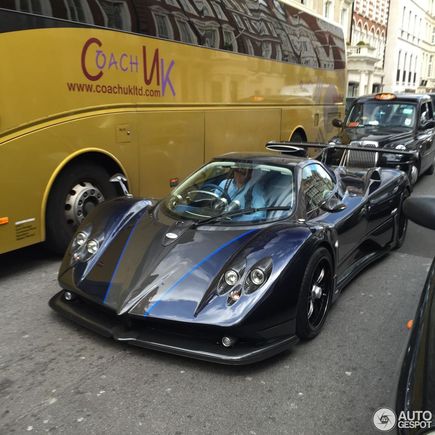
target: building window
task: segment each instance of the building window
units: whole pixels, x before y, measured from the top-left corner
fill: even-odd
[[[382,92],[382,84],[376,83],[372,85],[372,93],[378,93]]]
[[[348,87],[348,97],[356,97],[358,96],[359,88],[359,83],[357,82],[349,82]]]
[[[340,23],[344,29],[346,34],[347,26],[347,20],[348,12],[347,8],[343,8],[341,11],[340,19]]]
[[[224,43],[224,47],[222,47],[226,50],[232,51],[236,51],[237,53],[237,43],[236,38],[233,32],[228,30],[223,30]]]
[[[262,43],[262,57],[267,58],[271,58],[272,56],[272,46],[271,42],[266,41]]]
[[[179,0],[180,4],[181,2],[182,7],[185,11],[190,13],[194,15],[198,15],[197,14],[195,10],[191,4],[190,5],[190,0],[189,1],[183,0]]]
[[[87,3],[87,1],[81,0],[64,0],[67,8],[68,19],[75,21],[86,23],[93,23],[93,20],[91,12]]]
[[[128,6],[125,1],[114,0],[98,0],[97,2],[102,10],[105,20],[105,25],[111,28],[130,31],[131,29],[131,18]]]
[[[177,20],[177,24],[182,42],[191,43],[196,43],[197,41],[195,36],[191,30],[188,23],[185,21]]]
[[[219,19],[223,20],[228,21],[228,20],[220,5],[218,3],[214,2],[212,2],[212,4],[217,15]]]
[[[15,0],[16,10],[25,12],[50,16],[52,15],[52,11],[50,3],[50,0]]]
[[[214,29],[206,29],[204,33],[204,45],[208,47],[217,48],[218,45],[217,44],[218,39],[217,36],[217,31]]]
[[[401,55],[401,51],[399,51],[398,58],[397,66],[396,81],[398,84],[400,81],[400,71],[401,73],[400,67]]]
[[[245,41],[247,49],[247,51],[249,55],[253,55],[255,54],[253,46],[250,40],[251,39],[246,38]]]
[[[200,14],[200,16],[214,17],[213,11],[206,1],[202,0],[193,0]]]
[[[173,34],[171,25],[169,20],[167,16],[160,14],[154,14],[154,17],[156,25],[156,36],[167,39],[173,39]]]
[[[329,19],[331,18],[333,8],[332,5],[332,1],[330,0],[326,0],[324,4],[324,16]]]

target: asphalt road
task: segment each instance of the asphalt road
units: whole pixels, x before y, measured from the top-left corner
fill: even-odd
[[[269,361],[246,367],[224,367],[122,345],[88,332],[63,319],[48,308],[47,301],[58,289],[56,278],[59,261],[38,246],[0,256],[0,423],[0,434],[49,433],[80,434],[310,434],[380,434],[372,424],[372,415],[380,407],[393,405],[399,367],[409,332],[405,328],[406,322],[413,317],[428,267],[435,252],[435,234],[410,223],[404,246],[373,265],[349,285],[331,311],[323,332],[313,341],[295,346],[292,350]],[[435,176],[426,176],[417,185],[416,194],[435,194]]]

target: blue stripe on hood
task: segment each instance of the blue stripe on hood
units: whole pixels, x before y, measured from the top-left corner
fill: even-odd
[[[138,224],[141,220],[141,218],[147,209],[147,206],[143,211],[139,213],[136,221],[133,227],[130,232],[130,233],[120,254],[117,262],[111,277],[108,288],[107,289],[105,295],[103,299],[103,304],[106,303],[109,294],[112,287],[113,282],[113,278],[114,278],[117,272],[123,256],[125,252],[130,240],[132,236],[135,231]]]
[[[208,255],[202,260],[194,266],[191,270],[186,273],[181,277],[169,288],[162,293],[160,297],[149,309],[144,312],[144,317],[148,316],[156,306],[160,303],[164,296],[168,295],[171,292],[181,283],[186,279],[197,269],[214,256],[227,247],[238,240],[258,230],[257,229],[253,229],[242,234],[227,242]]]

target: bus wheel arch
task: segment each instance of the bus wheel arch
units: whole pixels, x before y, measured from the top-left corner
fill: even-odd
[[[293,132],[290,137],[290,141],[292,142],[296,142],[303,143],[307,142],[307,136],[303,128],[301,127],[297,127]]]
[[[111,176],[116,173],[125,173],[120,164],[106,154],[97,152],[88,152],[76,156],[63,164],[52,181],[48,193],[44,211],[46,245],[54,252],[61,254],[65,251],[76,228],[92,209],[99,203],[122,194],[118,186],[109,181]]]

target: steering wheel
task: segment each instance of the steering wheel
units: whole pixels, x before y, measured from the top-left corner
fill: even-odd
[[[211,189],[215,191],[218,191],[221,195],[220,199],[221,198],[225,198],[228,202],[231,202],[231,198],[228,194],[228,193],[225,189],[218,185],[213,183],[206,183],[203,187],[202,185],[202,189]]]
[[[214,201],[215,203],[214,207],[218,209],[219,208],[224,208],[231,200],[231,199],[227,192],[221,187],[215,184],[211,183],[207,183],[200,188],[202,189],[195,189],[191,190],[186,194],[186,198],[188,198],[192,195],[202,195],[206,196],[202,198],[196,198],[191,201],[198,202],[207,201],[211,202]],[[214,192],[216,191],[220,194]],[[218,195],[221,194],[222,196]]]

